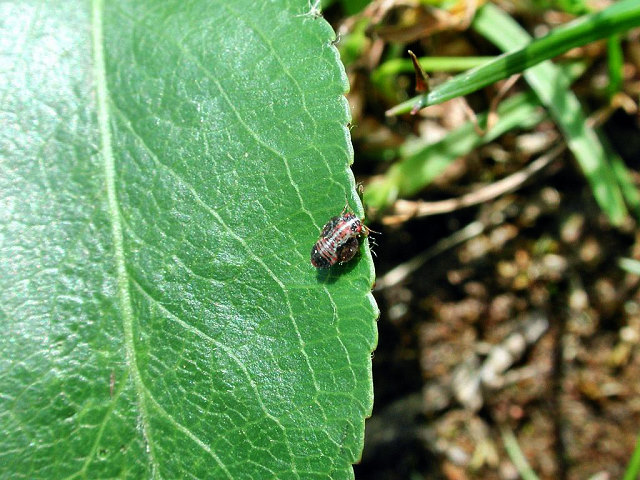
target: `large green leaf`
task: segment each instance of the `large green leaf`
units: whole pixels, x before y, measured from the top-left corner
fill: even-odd
[[[251,1],[40,1],[0,2],[0,273],[0,431],[0,478],[349,478],[362,447],[364,417],[370,412],[372,399],[370,353],[376,342],[375,305],[370,294],[373,272],[368,250],[350,264],[322,273],[310,266],[309,253],[323,223],[342,209],[346,199],[361,213],[350,170],[349,113],[343,94],[347,86],[327,22],[313,14],[307,0]]]

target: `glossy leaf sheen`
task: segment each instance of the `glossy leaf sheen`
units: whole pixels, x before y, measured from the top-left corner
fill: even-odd
[[[0,90],[0,321],[4,331],[0,339],[0,478],[349,478],[362,447],[364,417],[370,412],[372,399],[370,354],[376,340],[374,303],[369,293],[373,275],[368,250],[348,265],[319,275],[309,262],[309,252],[324,221],[341,211],[346,198],[361,212],[348,165],[351,161],[345,76],[331,41],[334,35],[326,21],[309,14],[309,2],[299,0],[212,2],[211,1],[7,2],[0,3],[0,62],[4,78]]]

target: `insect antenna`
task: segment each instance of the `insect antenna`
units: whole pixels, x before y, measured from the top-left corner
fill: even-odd
[[[363,225],[363,227],[367,236],[371,233],[378,234],[378,235],[382,235],[382,233],[374,230],[365,225]]]

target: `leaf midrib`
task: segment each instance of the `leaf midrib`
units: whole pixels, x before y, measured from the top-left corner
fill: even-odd
[[[116,264],[118,299],[120,304],[127,364],[134,382],[138,404],[143,435],[149,456],[153,478],[159,478],[156,460],[154,454],[154,447],[149,426],[149,416],[145,402],[144,387],[137,364],[133,332],[133,311],[124,254],[122,222],[116,191],[116,171],[110,132],[109,94],[107,86],[103,23],[104,5],[104,0],[92,0],[92,20],[91,31],[94,60],[94,78],[96,89],[97,117],[105,179],[108,207],[108,214],[111,221],[114,252],[113,258]]]

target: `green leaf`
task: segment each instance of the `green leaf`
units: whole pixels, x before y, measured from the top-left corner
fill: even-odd
[[[364,420],[372,405],[370,353],[376,343],[375,306],[370,293],[374,271],[366,244],[357,260],[324,273],[310,266],[309,253],[325,220],[340,212],[347,200],[361,214],[349,163],[353,160],[348,131],[347,81],[333,44],[334,32],[303,0],[213,2],[209,1],[41,1],[0,3],[0,64],[3,70],[0,142],[0,387],[0,478],[280,478],[353,478],[352,466],[362,450]]]
[[[566,52],[572,48],[586,44],[640,26],[640,2],[636,0],[622,0],[599,12],[581,17],[572,22],[555,29],[547,35],[521,46],[516,50],[510,51],[483,65],[458,75],[452,79],[434,88],[427,94],[417,96],[398,105],[387,112],[388,115],[396,115],[405,113],[431,105],[441,103],[456,97],[466,95],[491,84]],[[500,30],[494,31],[499,36]]]

